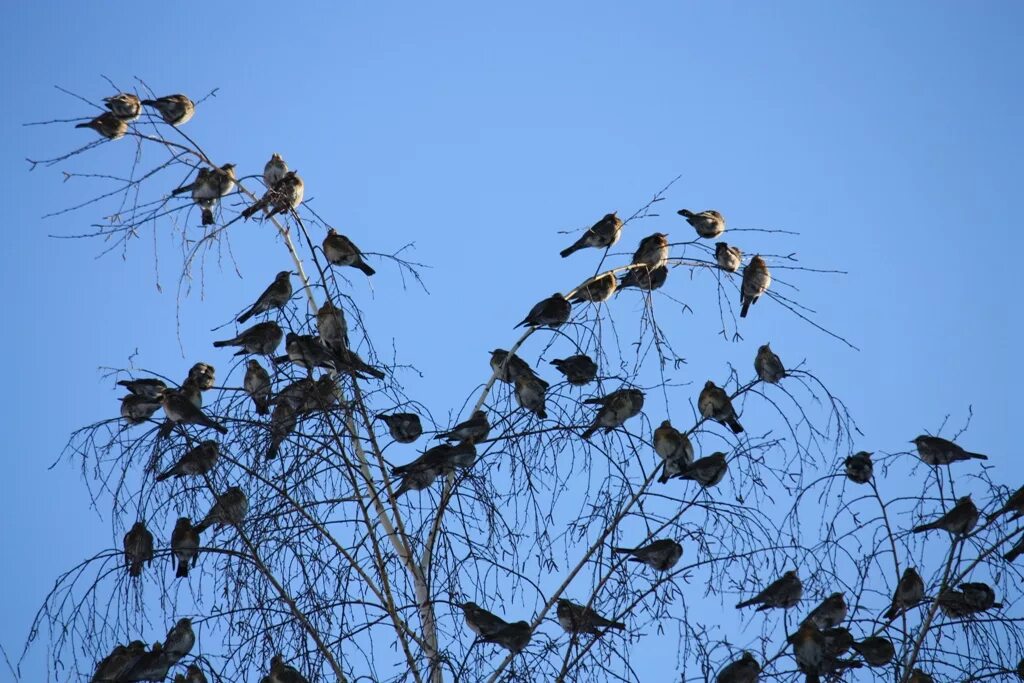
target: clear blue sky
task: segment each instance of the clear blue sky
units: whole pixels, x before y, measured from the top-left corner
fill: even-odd
[[[759,304],[744,326],[745,341],[704,351],[686,346],[693,318],[666,323],[683,350],[722,377],[726,359],[746,369],[757,345],[770,339],[785,361],[805,359],[851,407],[870,449],[900,449],[919,432],[937,429],[947,413],[958,426],[973,405],[970,448],[990,454],[1013,484],[1021,478],[1019,439],[1010,439],[1022,366],[1010,347],[1020,330],[1015,261],[1021,252],[1019,200],[1024,182],[1023,5],[1009,2],[830,3],[456,3],[446,4],[320,3],[316,8],[270,3],[144,6],[82,3],[6,3],[0,11],[3,93],[1,149],[6,169],[6,235],[0,272],[8,303],[5,475],[0,481],[4,593],[0,643],[16,658],[33,614],[59,572],[112,542],[105,508],[91,513],[78,471],[64,463],[49,471],[72,429],[117,413],[119,395],[99,367],[123,367],[138,349],[137,363],[180,376],[197,359],[228,369],[227,356],[209,348],[210,332],[286,265],[257,225],[237,225],[232,247],[244,281],[229,266],[182,306],[181,353],[175,316],[176,259],[168,254],[155,265],[150,235],[132,244],[124,261],[117,253],[95,260],[100,243],[47,238],[86,230],[96,217],[86,211],[44,220],[40,216],[92,195],[99,186],[80,180],[62,184],[59,169],[29,169],[23,158],[57,156],[89,137],[69,126],[21,127],[24,122],[88,115],[84,105],[54,89],[56,84],[96,100],[111,93],[101,74],[128,88],[137,75],[161,92],[218,93],[187,126],[214,156],[256,173],[276,150],[307,178],[307,199],[368,251],[390,252],[412,241],[430,293],[402,288],[394,266],[380,267],[370,289],[356,278],[378,348],[394,347],[425,376],[409,379],[409,391],[439,415],[457,408],[487,373],[487,350],[513,343],[512,326],[535,301],[592,273],[594,259],[557,257],[572,238],[559,232],[588,224],[615,208],[627,215],[678,174],[661,218],[643,224],[682,239],[692,236],[673,210],[719,208],[734,226],[787,228],[801,235],[762,245],[778,254],[796,250],[806,265],[847,270],[850,275],[793,278],[818,321],[861,347],[857,353],[815,331],[771,303]],[[688,281],[677,276],[675,296],[710,309],[711,299],[689,301]],[[24,680],[37,680],[45,648],[35,649]],[[96,157],[67,164],[69,170],[96,170]],[[623,238],[626,252],[643,234]],[[126,159],[109,145],[98,153]]]

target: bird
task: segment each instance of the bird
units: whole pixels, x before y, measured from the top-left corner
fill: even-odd
[[[122,380],[117,382],[118,385],[126,388],[132,394],[142,398],[159,400],[163,392],[167,387],[163,381],[155,378],[142,378],[144,379]]]
[[[262,683],[309,683],[307,679],[293,667],[285,662],[282,656],[279,654],[271,658],[269,675],[263,679]]]
[[[430,471],[439,474],[448,474],[459,468],[464,469],[472,466],[475,461],[477,453],[474,444],[464,442],[457,445],[441,444],[429,448],[413,461],[396,467],[391,470],[393,475],[400,476],[415,472],[423,472]]]
[[[275,363],[293,362],[307,369],[310,373],[317,368],[323,368],[332,370],[336,369],[335,355],[322,344],[318,336],[312,335],[301,335],[291,332],[287,332],[285,346],[287,355],[274,358]]]
[[[88,128],[92,129],[108,140],[117,140],[123,138],[127,132],[128,126],[126,122],[118,117],[112,112],[107,111],[89,121],[77,124],[75,128]]]
[[[659,232],[648,236],[641,240],[632,258],[631,265],[646,265],[650,271],[666,265],[668,258],[669,245],[667,235]]]
[[[712,419],[730,428],[734,434],[742,433],[744,429],[737,419],[736,413],[728,394],[721,388],[715,385],[713,381],[708,380],[699,395],[698,402],[698,409],[704,418]]]
[[[400,485],[394,492],[395,500],[409,491],[421,491],[431,486],[435,481],[438,475],[438,471],[433,469],[424,469],[422,470],[411,471],[401,475]]]
[[[183,94],[176,94],[162,97],[153,100],[143,100],[140,104],[156,108],[163,120],[170,125],[179,126],[189,121],[195,113],[195,106],[192,100]]]
[[[202,391],[196,382],[192,380],[186,379],[179,388],[171,390],[186,398],[196,409],[201,409],[203,405]]]
[[[153,535],[148,530],[144,522],[140,520],[134,523],[132,527],[125,535],[123,539],[123,547],[128,574],[132,577],[140,577],[144,563],[152,564],[154,543]]]
[[[186,452],[177,462],[156,477],[157,482],[163,481],[173,476],[177,478],[185,476],[193,476],[205,474],[214,467],[219,457],[219,443],[213,440],[205,440],[195,447]]]
[[[652,291],[658,289],[667,281],[668,267],[664,265],[652,270],[643,267],[637,268],[632,268],[620,279],[617,290],[618,291],[631,287],[636,287],[645,291]]]
[[[786,374],[784,367],[778,355],[770,349],[770,345],[767,343],[758,348],[758,351],[754,361],[754,368],[760,380],[769,383],[778,383]]]
[[[571,634],[584,633],[600,635],[604,632],[600,629],[613,628],[619,630],[625,630],[626,624],[606,619],[589,607],[577,604],[563,598],[558,600],[556,611],[558,622],[566,632]]]
[[[236,319],[239,324],[244,323],[254,315],[266,312],[272,309],[282,309],[292,297],[293,291],[290,278],[292,274],[290,271],[281,271],[276,275],[274,280],[264,291],[252,306]]]
[[[226,525],[239,526],[244,519],[248,509],[248,501],[244,492],[238,486],[231,486],[223,494],[219,495],[206,516],[199,524],[194,527],[196,533],[201,533],[211,526],[216,525],[217,530]]]
[[[695,229],[699,237],[710,239],[716,238],[725,231],[725,220],[721,213],[716,210],[707,210],[696,213],[686,209],[677,210],[677,214],[684,217],[689,224]]]
[[[575,289],[574,293],[570,300],[573,303],[589,302],[600,303],[608,300],[616,291],[618,283],[614,272],[608,272],[592,277]]]
[[[207,169],[200,169],[195,182],[190,186],[179,188],[172,193],[176,194],[190,188],[192,189],[192,197],[194,201],[201,209],[202,225],[207,226],[215,223],[213,211],[220,199],[234,190],[236,183],[235,164],[228,163],[219,168]]]
[[[175,676],[174,683],[208,683],[208,680],[204,672],[196,664],[190,664],[187,668],[186,673],[183,675],[179,673]]]
[[[277,402],[271,415],[270,430],[271,442],[265,457],[268,460],[275,458],[280,446],[296,427],[297,421],[296,408],[286,400]]]
[[[969,582],[958,585],[962,593],[965,604],[972,613],[986,611],[993,608],[1002,608],[1002,603],[996,601],[996,596],[992,587],[985,583],[981,582]]]
[[[907,567],[903,572],[894,593],[891,606],[884,616],[888,620],[894,619],[903,611],[917,605],[925,599],[925,589],[923,580],[915,568]]]
[[[213,342],[214,347],[238,346],[242,349],[234,355],[255,354],[272,355],[280,344],[284,335],[282,330],[275,322],[267,321],[252,326],[231,339]]]
[[[930,530],[941,529],[946,531],[955,536],[969,534],[975,526],[979,518],[979,512],[969,495],[959,498],[953,508],[948,511],[933,522],[917,526],[912,529],[913,534]]]
[[[1008,562],[1013,562],[1022,554],[1024,554],[1024,536],[1002,557]]]
[[[151,399],[141,395],[135,394],[128,394],[122,398],[120,412],[122,417],[127,420],[129,424],[135,425],[143,423],[150,419],[161,406],[160,398]]]
[[[809,613],[805,620],[813,623],[818,629],[823,630],[835,627],[842,623],[846,618],[848,607],[843,593],[835,591]]]
[[[476,410],[469,419],[458,424],[448,431],[439,433],[436,438],[451,441],[467,441],[471,443],[477,443],[487,438],[490,430],[490,425],[485,411],[481,410]]]
[[[367,363],[353,350],[343,347],[334,351],[334,364],[336,369],[340,372],[347,372],[352,374],[361,379],[365,379],[368,377],[373,377],[377,379],[383,379],[386,377],[385,373]]]
[[[338,266],[350,266],[358,269],[368,276],[374,275],[376,271],[363,261],[362,253],[356,245],[347,237],[339,233],[333,228],[329,228],[327,236],[323,239],[322,249],[326,258],[331,265]]]
[[[835,627],[827,629],[821,631],[824,638],[825,652],[827,657],[835,658],[849,651],[854,642],[853,637],[849,630],[843,627]]]
[[[560,256],[564,258],[581,249],[590,247],[605,248],[612,246],[620,239],[623,222],[617,216],[615,212],[607,214],[592,226],[575,242],[569,247],[560,252]]]
[[[583,439],[588,440],[599,429],[603,428],[605,433],[609,433],[629,419],[640,413],[644,404],[644,393],[638,389],[627,388],[614,391],[607,395],[591,398],[584,401],[585,404],[596,405],[600,406],[592,424],[581,435]]]
[[[774,608],[787,609],[796,605],[802,596],[802,584],[795,570],[789,570],[781,577],[770,584],[751,599],[736,604],[737,609],[751,605],[758,604],[758,611]]]
[[[146,644],[137,640],[126,645],[117,644],[109,654],[99,662],[91,679],[91,683],[116,683],[126,679],[124,678],[137,663],[146,651]]]
[[[583,386],[593,381],[596,377],[598,370],[598,366],[588,355],[582,354],[578,354],[562,359],[555,359],[549,362],[560,372],[565,376],[568,383],[574,386]]]
[[[934,683],[934,678],[919,668],[914,668],[906,679],[906,683]]]
[[[870,636],[858,642],[854,642],[851,646],[865,661],[869,666],[876,667],[885,666],[889,664],[895,655],[895,650],[893,644],[889,639],[879,636]]]
[[[547,384],[532,374],[521,374],[516,377],[515,384],[515,394],[518,404],[523,408],[533,413],[543,420],[547,418],[545,407],[545,395]]]
[[[252,400],[258,415],[268,415],[272,389],[272,383],[268,372],[255,358],[247,361],[247,367],[243,382],[243,387]]]
[[[954,462],[972,459],[988,460],[987,455],[965,451],[962,447],[948,440],[939,437],[924,435],[919,435],[910,442],[916,445],[919,457],[924,463],[931,465],[948,465]]]
[[[184,384],[193,384],[199,391],[206,391],[214,387],[215,383],[215,366],[204,362],[197,362],[190,369]]]
[[[674,476],[682,479],[696,481],[704,488],[713,487],[720,483],[727,471],[727,465],[726,454],[722,452],[715,452],[710,455],[700,458]]]
[[[1000,508],[986,517],[989,521],[993,520],[1004,514],[1012,513],[1008,521],[1013,521],[1024,515],[1024,485],[1014,492]]]
[[[814,622],[805,620],[796,633],[787,639],[793,646],[794,656],[799,670],[806,675],[806,683],[819,683],[821,674],[827,673],[828,668],[825,655],[825,641],[824,637]]]
[[[505,648],[514,654],[519,652],[526,648],[531,639],[532,633],[530,626],[527,622],[523,620],[507,624],[491,634],[481,636],[480,640],[483,642],[488,642],[497,644]]]
[[[274,152],[265,165],[263,173],[263,178],[266,188],[273,188],[285,175],[288,171],[287,163],[283,159],[280,154]]]
[[[720,671],[716,677],[716,683],[756,683],[758,679],[761,669],[760,665],[750,652],[744,651],[740,658],[729,663]]]
[[[732,246],[725,242],[716,242],[715,249],[715,253],[716,263],[721,269],[731,273],[737,272],[742,262],[742,252],[739,248]]]
[[[131,93],[122,92],[103,99],[104,104],[111,113],[119,119],[127,123],[135,121],[139,116],[141,112],[141,104],[139,99],[135,94]]]
[[[195,566],[198,558],[198,549],[200,545],[200,533],[194,529],[190,517],[179,517],[171,534],[171,547],[173,555],[177,561],[176,570],[176,578],[187,578],[190,566]]]
[[[266,210],[266,218],[295,209],[301,204],[304,196],[304,182],[295,170],[288,170],[275,184],[269,188],[260,199],[242,211],[242,217],[248,219],[262,210]]]
[[[677,541],[669,539],[656,540],[645,546],[633,548],[612,547],[612,552],[616,554],[626,554],[630,555],[629,561],[643,563],[657,571],[667,571],[676,565],[683,552],[683,548]]]
[[[517,355],[502,349],[495,349],[491,352],[490,365],[498,380],[510,384],[514,384],[517,378],[522,375],[527,375],[541,382],[545,389],[549,386],[547,382],[537,376],[531,367]]]
[[[212,428],[223,434],[227,433],[228,429],[208,416],[190,400],[186,394],[178,390],[166,390],[162,396],[162,404],[167,420],[161,427],[158,433],[162,437],[168,436],[175,424],[195,424],[206,427]]]
[[[496,615],[480,607],[475,602],[466,602],[459,605],[464,614],[465,621],[471,630],[479,636],[491,636],[509,624]]]
[[[864,484],[869,482],[873,475],[873,463],[871,459],[872,452],[860,451],[846,458],[844,462],[844,466],[846,477],[851,481],[858,484]]]
[[[132,683],[142,681],[150,681],[157,682],[165,679],[171,665],[170,660],[162,650],[162,643],[157,642],[152,645],[150,650],[142,653],[131,669],[120,679],[117,683]]]
[[[189,653],[194,645],[196,640],[190,618],[180,618],[168,632],[162,647],[163,652],[173,666]]]
[[[759,255],[755,255],[744,269],[742,278],[741,291],[741,309],[740,318],[746,318],[751,303],[756,303],[759,297],[767,291],[771,283],[771,275],[766,263]]]
[[[383,421],[387,426],[391,436],[397,443],[407,444],[416,441],[422,433],[423,429],[419,416],[413,413],[403,412],[389,414],[381,413],[376,415],[376,419]]]
[[[317,328],[321,341],[328,349],[337,352],[348,347],[348,331],[345,319],[340,310],[328,299],[317,311]]]
[[[687,435],[680,432],[672,426],[670,420],[665,419],[654,431],[652,439],[655,452],[661,457],[665,464],[662,474],[659,478],[659,483],[665,483],[672,476],[681,472],[693,462],[694,449]]]
[[[571,303],[560,293],[556,293],[534,305],[527,316],[514,327],[529,326],[537,327],[544,326],[555,328],[563,324],[569,319],[571,311]]]

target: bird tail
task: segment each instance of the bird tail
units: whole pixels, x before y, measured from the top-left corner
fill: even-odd
[[[536,415],[541,419],[547,419],[548,416],[544,407],[540,407],[536,412]]]
[[[742,304],[740,316],[742,318],[746,318],[752,299],[744,297],[742,297]]]
[[[267,415],[269,412],[269,407],[268,402],[263,400],[257,401],[254,400],[256,411],[258,415]]]
[[[368,276],[374,275],[376,271],[371,267],[360,259],[359,259],[354,265],[364,273]]]
[[[631,553],[636,549],[617,547],[611,547],[611,551],[616,554],[629,554]]]
[[[272,440],[265,457],[266,460],[271,460],[276,458],[280,445],[282,441],[276,438]]]
[[[91,126],[91,120],[90,122],[86,122],[78,124],[75,125],[75,128],[90,128]]]
[[[179,559],[176,573],[176,578],[187,578],[189,573],[188,558]]]
[[[164,423],[162,423],[158,431],[158,438],[165,438],[170,435],[173,429],[174,423],[167,419]]]
[[[577,242],[569,247],[564,249],[560,252],[560,257],[565,258],[569,256],[584,247]]]
[[[150,106],[157,106],[158,103],[154,100],[145,99],[147,100],[141,100],[141,105]]]
[[[143,565],[142,561],[133,561],[128,568],[128,572],[131,577],[137,577],[141,576]]]
[[[253,316],[256,312],[257,306],[253,305],[252,307],[239,316],[236,320],[239,324],[243,324]]]
[[[727,424],[733,433],[736,434],[742,433],[745,430],[735,417],[731,417],[727,422]]]
[[[940,528],[940,523],[935,522],[931,523],[917,526],[912,529],[912,533],[918,533],[931,530]]]
[[[214,225],[215,221],[212,209],[208,208],[202,208],[202,226]]]
[[[900,614],[901,610],[900,606],[894,604],[884,615],[885,619],[890,621],[894,619]],[[856,651],[857,647],[856,643],[852,646]]]
[[[193,189],[193,184],[189,184],[172,190],[172,195],[178,195],[189,191]]]
[[[227,434],[229,430],[223,425],[213,420],[208,419],[204,421],[204,425],[214,429],[222,434]]]
[[[965,455],[972,459],[989,460],[988,456],[983,454],[964,451]]]
[[[156,477],[155,482],[161,482],[171,477],[173,473],[172,474],[172,470],[167,470]]]
[[[592,435],[597,432],[598,426],[595,424],[590,427],[581,434],[582,438],[588,441]]]
[[[662,484],[663,484],[667,483],[670,477],[666,474],[664,470],[663,470],[657,481]]]
[[[213,522],[208,519],[205,519],[197,525],[193,527],[194,531],[198,534],[202,533],[211,526]]]
[[[229,346],[236,340],[230,340],[214,341],[213,344],[214,347],[219,348]]]
[[[735,608],[740,609],[757,603],[757,599],[750,599],[736,604]]]
[[[610,628],[613,628],[619,630],[625,630],[626,624],[622,622],[611,622],[606,625]]]
[[[805,674],[805,683],[820,683],[820,678],[818,674],[814,672],[810,672]]]
[[[1021,541],[1016,545],[1008,552],[1002,557],[1008,562],[1013,562],[1018,557],[1022,554],[1024,554],[1024,541]]]

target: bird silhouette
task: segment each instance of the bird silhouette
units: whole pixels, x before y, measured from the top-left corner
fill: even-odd
[[[773,582],[752,598],[741,602],[736,605],[737,609],[756,604],[759,604],[758,611],[774,608],[787,609],[797,605],[802,595],[802,584],[795,570],[786,571],[783,576]]]
[[[154,540],[143,521],[137,521],[125,535],[123,539],[123,546],[127,570],[131,577],[140,577],[144,563],[151,564],[154,554],[153,550]]]
[[[721,388],[715,385],[713,381],[708,380],[698,398],[698,410],[704,418],[711,419],[728,426],[735,434],[743,433],[744,429],[737,419],[736,413],[728,394]]]
[[[746,317],[751,304],[756,303],[760,296],[767,291],[771,283],[771,275],[766,263],[759,255],[755,255],[744,269],[741,286],[741,318]]]
[[[322,244],[323,251],[328,262],[335,266],[350,266],[358,269],[368,276],[374,275],[376,271],[363,261],[362,253],[348,237],[340,234],[334,229],[330,228]]]
[[[195,106],[192,100],[183,94],[176,94],[162,97],[153,100],[142,100],[141,105],[156,108],[163,120],[171,126],[180,126],[189,121],[195,113]]]
[[[721,213],[715,210],[707,210],[696,213],[687,209],[680,209],[677,214],[684,217],[687,221],[696,231],[699,237],[710,239],[716,238],[725,231],[725,220]]]
[[[266,312],[275,309],[282,309],[292,297],[293,291],[290,278],[292,274],[290,271],[281,271],[276,275],[274,280],[264,291],[252,306],[236,319],[239,324],[244,323],[254,315]]]
[[[193,528],[190,517],[179,517],[172,532],[171,539],[171,547],[173,555],[177,561],[176,570],[176,578],[187,578],[190,566],[194,567],[198,558],[198,551],[200,544],[200,534]]]
[[[617,216],[615,211],[606,215],[592,226],[573,244],[560,252],[560,257],[565,258],[579,250],[590,247],[599,248],[606,248],[615,244],[620,239],[623,222]]]

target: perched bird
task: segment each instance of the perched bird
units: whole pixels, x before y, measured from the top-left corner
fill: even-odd
[[[186,673],[183,675],[179,673],[175,676],[174,683],[208,683],[208,680],[204,672],[195,664],[190,664],[187,668]]]
[[[269,321],[257,324],[245,330],[232,339],[213,342],[214,347],[238,346],[243,348],[234,355],[255,354],[272,355],[280,343],[284,335],[280,327],[275,322]]]
[[[946,589],[939,592],[936,598],[936,602],[944,614],[953,618],[960,618],[969,616],[973,611],[966,602],[964,595],[961,591],[950,589]]]
[[[642,239],[632,258],[631,265],[646,265],[650,271],[666,265],[668,258],[669,247],[666,233],[655,233]]]
[[[509,624],[496,615],[480,607],[475,602],[467,602],[460,605],[463,611],[465,620],[470,629],[479,636],[491,636]]]
[[[654,430],[652,441],[654,449],[664,462],[664,469],[659,479],[659,483],[665,483],[670,478],[683,472],[687,467],[693,463],[694,449],[687,435],[680,432],[672,426],[670,420],[664,420],[659,427]]]
[[[198,558],[198,549],[200,545],[200,533],[193,528],[190,517],[179,517],[171,534],[171,547],[173,555],[177,561],[176,578],[187,578],[190,566],[195,566]]]
[[[521,374],[516,377],[515,384],[515,394],[518,404],[523,408],[533,413],[543,420],[547,418],[545,407],[545,395],[547,384],[532,374]]]
[[[643,563],[657,571],[667,571],[676,565],[683,552],[683,548],[677,541],[669,539],[656,540],[645,546],[633,548],[612,547],[612,552],[618,554],[626,554],[630,555],[629,561]]]
[[[168,390],[163,393],[162,404],[167,420],[161,427],[158,433],[161,437],[169,436],[175,424],[195,424],[206,427],[212,428],[223,434],[227,433],[228,429],[208,416],[190,400],[187,394],[177,390]]]
[[[272,384],[268,371],[255,359],[250,359],[247,363],[247,367],[243,382],[243,387],[252,400],[258,415],[265,415],[269,413],[269,407],[272,391]]]
[[[267,190],[263,196],[253,204],[242,211],[242,217],[248,219],[262,210],[267,210],[266,214],[267,218],[296,209],[301,203],[304,196],[304,182],[295,170],[289,170],[282,176],[280,180]]]
[[[415,472],[423,472],[430,471],[436,474],[447,474],[452,472],[456,469],[466,469],[474,464],[477,454],[475,446],[470,443],[463,442],[456,445],[446,444],[439,444],[428,449],[412,462],[395,467],[392,471],[393,475],[400,476]]]
[[[916,445],[919,457],[924,463],[931,465],[948,465],[954,462],[972,459],[988,460],[988,456],[981,454],[966,451],[961,447],[951,441],[937,437],[925,435],[920,435],[910,442]]]
[[[1004,505],[994,512],[988,515],[987,519],[990,521],[1008,513],[1012,513],[1008,521],[1013,521],[1024,515],[1024,485],[1013,493],[1009,497]]]
[[[397,443],[407,444],[416,441],[422,433],[423,429],[419,416],[413,413],[400,412],[388,415],[383,413],[376,415],[376,419],[383,421],[387,426],[391,436]]]
[[[168,632],[163,645],[163,653],[169,659],[171,664],[175,664],[188,654],[194,645],[196,640],[190,619],[186,618],[181,618],[177,622]]]
[[[361,379],[365,379],[368,377],[373,377],[377,379],[383,379],[386,377],[385,373],[367,363],[354,351],[346,347],[342,347],[334,351],[335,368],[340,372],[347,372],[352,374]]]
[[[113,96],[105,98],[103,101],[108,110],[119,119],[127,123],[135,121],[139,116],[141,112],[141,103],[138,97],[132,93],[121,92]]]
[[[124,380],[118,381],[117,384],[126,388],[132,394],[147,399],[152,399],[159,400],[163,392],[167,387],[163,381],[155,378],[142,378],[144,379]]]
[[[494,643],[500,645],[514,654],[519,652],[526,648],[531,639],[532,633],[530,626],[526,621],[518,621],[506,625],[491,634],[481,636],[481,641]]]
[[[873,464],[871,458],[872,453],[865,451],[860,451],[846,458],[844,462],[845,472],[847,478],[854,483],[863,484],[868,483],[871,479],[873,475]]]
[[[163,651],[161,643],[156,642],[149,651],[143,653],[129,671],[117,683],[131,683],[145,681],[159,682],[165,679],[171,665],[170,660]]]
[[[588,607],[574,603],[566,599],[558,599],[556,611],[558,622],[566,632],[571,634],[580,633],[587,633],[600,635],[604,632],[600,629],[612,628],[623,631],[626,627],[624,623],[612,621],[603,617]]]
[[[912,529],[913,534],[935,529],[942,529],[954,535],[965,535],[971,533],[979,518],[979,512],[972,500],[970,495],[958,499],[954,507],[933,522],[917,526]]]
[[[854,643],[853,637],[848,629],[841,627],[835,627],[821,631],[824,638],[826,656],[833,658],[840,656],[850,650]]]
[[[549,362],[560,372],[564,375],[569,383],[574,386],[583,386],[593,381],[596,377],[598,371],[598,367],[594,361],[587,355],[583,354],[578,354],[562,359],[555,359]]]
[[[127,123],[123,120],[119,118],[113,113],[108,111],[103,113],[87,122],[80,123],[75,126],[77,128],[90,128],[94,130],[102,136],[110,140],[117,140],[122,138],[127,133],[128,127]]]
[[[125,679],[125,677],[138,662],[146,650],[146,645],[141,641],[133,641],[127,646],[119,644],[113,648],[110,654],[99,662],[90,683],[116,683]]]
[[[189,121],[195,113],[195,106],[192,100],[183,94],[176,94],[162,97],[155,100],[143,100],[140,104],[157,109],[164,121],[173,126],[179,126]]]
[[[215,383],[215,367],[210,364],[203,362],[197,362],[190,369],[187,378],[183,384],[190,383],[201,391],[206,391],[214,387]]]
[[[794,656],[799,670],[806,675],[806,683],[819,683],[821,674],[827,673],[828,669],[825,653],[825,639],[817,626],[812,621],[805,621],[795,634],[791,635],[788,640],[793,646]]]
[[[696,213],[686,209],[680,209],[677,214],[684,217],[689,224],[695,229],[699,237],[710,239],[716,238],[725,231],[725,220],[721,213],[715,210],[707,210]]]
[[[173,476],[177,477],[202,475],[210,471],[215,465],[219,457],[219,443],[212,440],[205,440],[185,453],[176,463],[156,477],[157,482],[163,481]]]
[[[275,458],[280,446],[296,427],[297,421],[296,409],[292,404],[286,401],[277,402],[271,415],[270,430],[271,442],[265,457],[269,460]]]
[[[490,430],[490,425],[485,411],[479,410],[473,413],[470,419],[459,423],[450,430],[445,432],[439,433],[436,438],[451,441],[466,441],[472,443],[477,443],[487,438]]]
[[[293,667],[285,662],[280,654],[271,657],[269,674],[262,679],[262,683],[309,683],[308,680]]]
[[[595,276],[591,278],[577,288],[571,298],[571,303],[591,302],[598,303],[606,301],[615,293],[618,285],[618,281],[614,273],[610,272]]]
[[[537,376],[531,367],[515,353],[511,354],[503,349],[496,349],[491,352],[490,365],[498,380],[513,385],[519,376],[526,375],[532,377],[541,383],[545,389],[549,386],[547,382]]]
[[[750,652],[745,651],[740,658],[729,663],[719,672],[716,678],[716,683],[754,683],[758,680],[761,669],[760,665]]]
[[[778,355],[771,350],[767,343],[759,347],[757,354],[754,361],[754,368],[760,380],[769,383],[778,383],[786,374],[784,367]]]
[[[837,592],[832,594],[810,612],[804,622],[812,622],[818,629],[823,630],[836,627],[845,620],[848,609],[843,592]]]
[[[201,409],[203,405],[202,391],[196,382],[188,379],[177,389],[169,390],[179,394],[185,398],[197,409]]]
[[[963,595],[965,603],[972,612],[983,612],[993,608],[1002,608],[1002,603],[996,601],[995,593],[991,586],[982,582],[969,582],[961,584],[959,587]]]
[[[292,297],[293,291],[290,279],[292,273],[288,271],[281,271],[276,276],[274,280],[265,290],[251,307],[237,318],[237,322],[241,324],[245,322],[254,315],[266,312],[272,309],[282,309]]]
[[[573,244],[560,252],[562,259],[581,249],[590,247],[605,248],[612,246],[620,239],[623,223],[614,212],[606,215],[592,226]]]
[[[263,180],[267,188],[273,188],[285,175],[288,171],[287,163],[283,159],[280,154],[275,152],[265,165],[263,173]]]
[[[759,604],[758,611],[774,608],[780,608],[787,609],[796,605],[802,596],[802,584],[795,570],[790,570],[769,585],[752,598],[737,604],[735,608],[742,608],[750,605]]]
[[[596,405],[600,406],[591,426],[581,434],[582,438],[588,439],[599,429],[603,428],[607,434],[641,412],[644,404],[644,393],[637,389],[628,388],[616,390],[604,396],[591,398],[584,401],[585,404]]]
[[[318,336],[310,335],[301,335],[291,332],[287,332],[285,346],[287,355],[274,358],[275,363],[293,362],[307,369],[310,373],[317,368],[323,368],[333,370],[337,369],[335,355],[322,344]]]
[[[682,479],[695,481],[703,487],[708,488],[716,486],[724,477],[728,468],[725,452],[715,452],[710,455],[697,460],[691,465],[675,476]]]
[[[411,471],[402,475],[399,487],[395,490],[394,494],[395,500],[409,491],[421,491],[431,486],[435,481],[439,473],[436,469],[424,469],[422,470]]]
[[[150,419],[161,406],[161,401],[159,397],[155,399],[136,394],[129,394],[122,398],[121,405],[121,416],[131,424],[134,425],[143,423]]]
[[[527,316],[514,327],[529,326],[539,327],[544,326],[557,327],[565,323],[569,318],[571,311],[571,303],[561,294],[557,292],[550,297],[545,299],[534,305]]]
[[[760,296],[767,291],[771,283],[771,275],[766,263],[759,255],[755,255],[744,269],[741,287],[741,318],[746,317],[751,304],[756,302]]]
[[[851,647],[862,657],[869,666],[874,667],[886,666],[891,662],[895,655],[895,650],[893,644],[889,639],[879,636],[871,636],[858,642],[854,642]]]
[[[226,525],[240,526],[248,510],[248,501],[244,492],[238,486],[232,486],[219,496],[204,519],[194,527],[196,533],[201,533],[214,524],[218,529]]]
[[[322,244],[323,252],[329,263],[336,266],[350,266],[358,269],[368,276],[374,275],[376,271],[363,261],[362,253],[348,237],[340,234],[334,229],[330,228]]]
[[[200,169],[195,180],[192,184],[176,189],[172,194],[176,194],[191,189],[192,200],[201,208],[202,225],[207,226],[215,223],[213,211],[220,199],[233,191],[236,185],[235,164],[225,164],[219,168],[207,169]]]
[[[728,245],[726,242],[717,242],[715,246],[715,256],[717,265],[723,270],[733,273],[737,272],[742,262],[742,251],[737,247]]]
[[[922,578],[914,568],[909,567],[904,570],[894,593],[891,606],[884,616],[888,620],[894,619],[903,611],[919,604],[925,598],[925,588]]]
[[[906,683],[934,683],[934,678],[929,674],[918,668],[914,668],[909,676],[906,680]]]
[[[151,564],[154,554],[154,540],[152,535],[148,530],[143,521],[137,521],[125,535],[123,539],[123,545],[126,567],[131,577],[140,577],[144,563]]]
[[[617,290],[617,292],[629,287],[636,287],[645,291],[651,291],[661,288],[667,279],[668,271],[668,267],[664,265],[652,270],[644,268],[632,268],[620,279]]]
[[[1024,536],[1002,557],[1008,562],[1013,562],[1022,554],[1024,554]]]
[[[708,380],[699,395],[698,402],[698,409],[704,418],[712,419],[729,427],[735,435],[741,433],[745,430],[738,421],[736,413],[729,396],[723,389],[715,385],[713,381]]]
[[[328,298],[317,312],[317,329],[322,343],[329,349],[337,353],[348,346],[348,330],[344,317]]]

